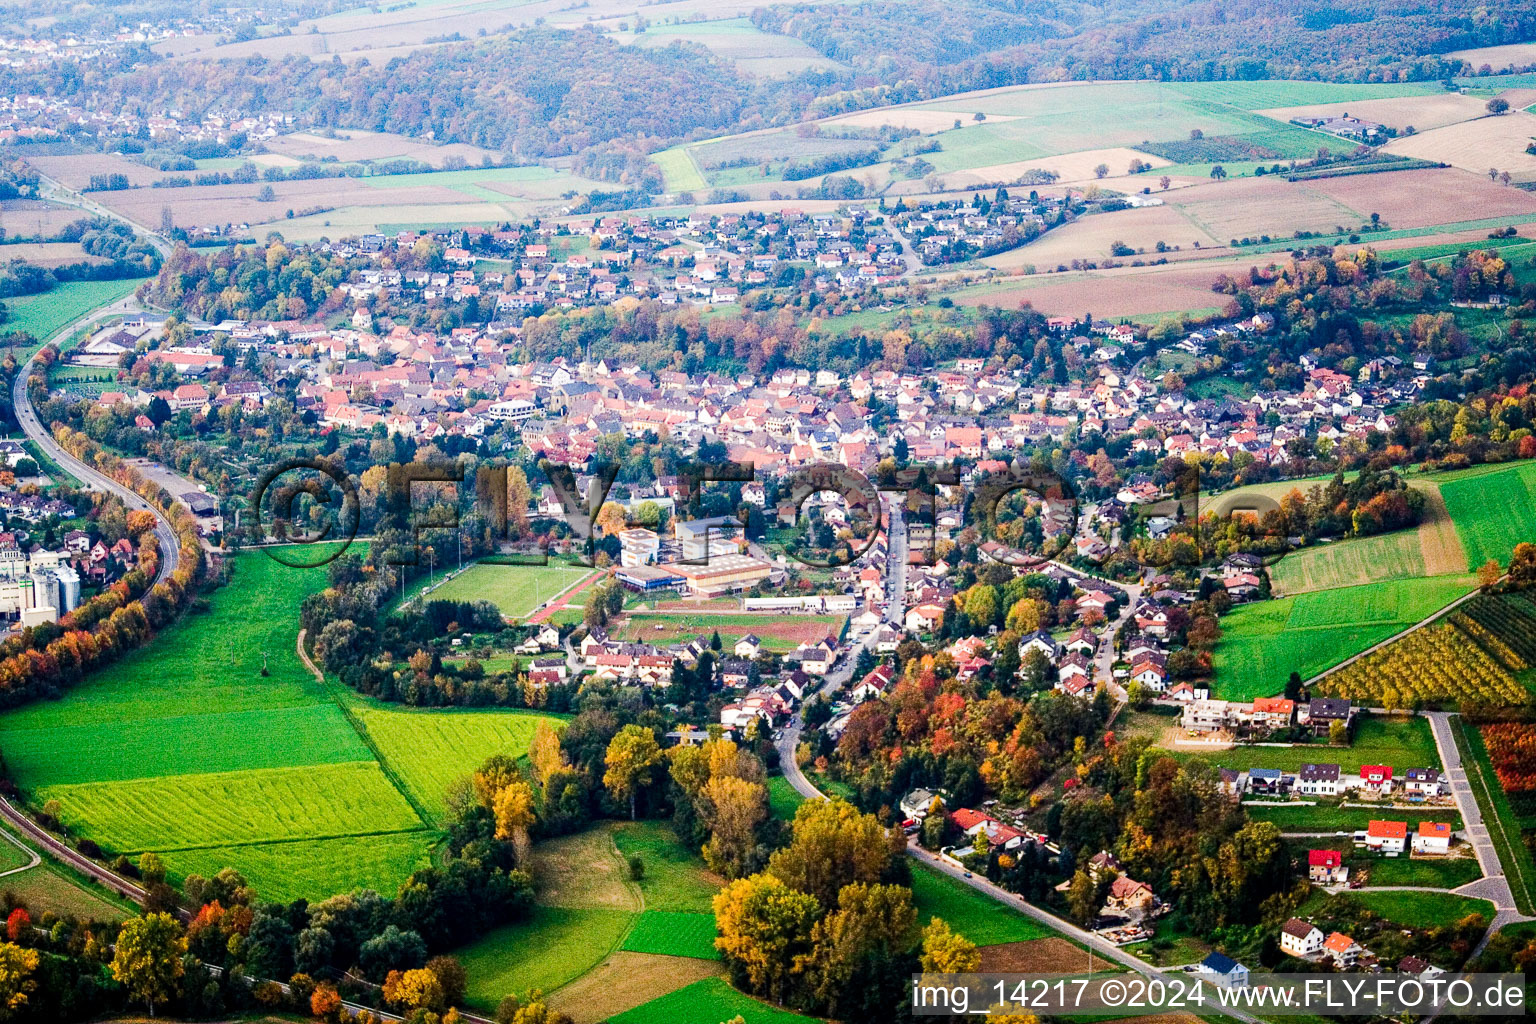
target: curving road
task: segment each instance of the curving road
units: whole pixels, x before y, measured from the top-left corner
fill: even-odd
[[[92,489],[114,494],[122,500],[129,509],[149,510],[156,518],[155,532],[160,549],[159,569],[156,582],[164,582],[179,566],[179,543],[169,521],[157,508],[134,492],[77,459],[62,448],[38,417],[27,393],[27,383],[36,359],[36,354],[23,364],[13,382],[13,405],[16,417],[24,433],[46,454]],[[79,329],[106,316],[126,313],[137,308],[137,302],[130,297],[91,311],[58,331],[47,340],[53,342],[66,338]]]

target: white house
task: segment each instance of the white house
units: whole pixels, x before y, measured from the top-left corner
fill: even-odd
[[[1449,854],[1452,829],[1448,822],[1433,822],[1421,821],[1412,841],[1412,849],[1414,853],[1425,854]]]
[[[1212,952],[1199,964],[1198,971],[1203,979],[1221,987],[1234,988],[1246,987],[1248,983],[1248,968],[1222,953]]]
[[[1308,958],[1321,954],[1325,937],[1321,930],[1309,922],[1298,918],[1291,918],[1280,928],[1279,947],[1287,955],[1300,958]]]

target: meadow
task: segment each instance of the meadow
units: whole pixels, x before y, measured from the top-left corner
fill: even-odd
[[[29,334],[36,343],[27,350],[29,354],[71,323],[94,309],[130,295],[145,278],[132,278],[119,280],[66,282],[42,294],[10,297],[4,301],[10,313],[0,327],[0,333],[17,332]]]
[[[635,612],[628,616],[623,625],[612,631],[616,638],[660,644],[689,639],[700,635],[709,638],[717,631],[721,638],[724,656],[728,657],[737,640],[749,633],[757,636],[767,651],[781,653],[790,651],[803,642],[813,642],[827,636],[839,637],[847,618],[842,615],[791,615],[751,613],[730,614],[673,612]]]
[[[1489,901],[1460,896],[1448,893],[1426,892],[1370,892],[1350,894],[1352,897],[1385,919],[1407,928],[1426,928],[1454,922],[1472,913],[1481,914],[1485,921],[1492,921],[1495,907]]]
[[[1453,809],[1384,810],[1367,807],[1347,807],[1323,804],[1306,806],[1248,804],[1243,808],[1252,820],[1272,822],[1287,832],[1349,832],[1367,829],[1369,821],[1385,818],[1398,820],[1451,822],[1455,830],[1463,826],[1459,813]]]
[[[1306,680],[1429,616],[1474,588],[1476,580],[1462,575],[1386,582],[1321,591],[1239,607],[1221,619],[1222,637],[1214,653],[1214,687],[1218,697],[1240,701],[1279,693],[1293,669]]]
[[[722,959],[714,945],[716,931],[715,920],[712,914],[646,910],[638,916],[620,948],[626,951],[715,960]]]
[[[454,952],[464,965],[470,977],[466,1002],[472,1008],[492,1011],[506,994],[523,994],[534,987],[548,993],[575,979],[597,965],[615,949],[631,925],[632,914],[620,910],[597,908],[584,909],[536,905],[529,920],[495,930],[473,943]]]
[[[931,917],[938,916],[979,947],[1036,939],[1056,935],[1053,930],[965,884],[917,861],[912,867],[912,891],[919,926],[926,926]]]
[[[1314,546],[1290,553],[1269,569],[1277,593],[1291,595],[1365,583],[1425,576],[1425,566],[1417,529],[1411,529]]]
[[[497,605],[503,615],[513,618],[525,618],[560,592],[582,581],[591,573],[590,569],[557,565],[535,566],[509,566],[476,563],[431,592],[425,600],[489,601]]]
[[[1440,760],[1427,719],[1418,716],[1404,717],[1365,716],[1357,721],[1350,747],[1334,747],[1325,743],[1308,744],[1288,747],[1270,746],[1240,746],[1221,751],[1190,753],[1178,752],[1175,756],[1209,761],[1219,766],[1243,769],[1265,767],[1295,772],[1305,763],[1337,763],[1345,772],[1355,772],[1364,764],[1392,764],[1399,773],[1409,768],[1440,767]]]

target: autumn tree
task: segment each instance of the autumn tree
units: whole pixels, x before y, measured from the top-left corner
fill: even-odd
[[[383,985],[383,997],[390,1003],[410,1010],[423,1009],[441,1012],[446,1004],[441,983],[433,972],[425,968],[417,968],[404,971],[390,970]]]
[[[550,778],[554,773],[566,767],[566,761],[560,743],[559,735],[549,720],[541,718],[536,723],[530,746],[529,755],[536,779],[541,786],[547,785]]]
[[[615,802],[628,803],[632,820],[637,817],[638,794],[650,784],[655,770],[662,762],[662,753],[651,729],[632,724],[620,730],[609,743],[605,757],[604,784]]]
[[[476,796],[481,805],[489,809],[493,807],[496,796],[505,788],[514,782],[522,780],[522,775],[515,762],[511,757],[503,754],[496,754],[486,760],[472,776],[472,780]]]
[[[703,846],[702,855],[710,868],[727,878],[741,877],[757,866],[758,829],[768,817],[768,795],[764,785],[732,775],[722,775],[710,779],[702,789],[701,814],[711,837]]]
[[[823,907],[836,906],[838,894],[846,884],[880,882],[904,844],[901,833],[885,829],[873,815],[864,814],[840,798],[826,801],[807,801],[801,804],[791,825],[792,840],[786,847],[774,853],[769,863],[768,872],[791,887],[814,896]]]
[[[184,974],[183,957],[187,950],[187,941],[179,923],[167,913],[154,913],[147,916],[128,919],[119,933],[111,966],[112,977],[126,988],[131,998],[145,1002],[153,1016],[155,1004],[173,998],[180,992],[180,981]]]
[[[921,970],[931,973],[974,973],[980,970],[981,958],[977,947],[962,935],[953,931],[943,919],[934,916],[923,931],[920,960]]]
[[[531,847],[530,831],[535,821],[533,788],[525,781],[519,780],[510,783],[501,789],[494,798],[495,838],[513,842],[518,865],[526,865]]]
[[[9,1019],[19,1014],[28,1004],[29,996],[36,988],[35,974],[40,964],[39,952],[8,942],[0,945],[0,1019]]]
[[[1477,578],[1481,588],[1487,590],[1496,585],[1503,576],[1503,570],[1498,561],[1490,558],[1477,570]]]
[[[712,899],[718,935],[714,943],[733,972],[750,992],[782,1003],[789,994],[803,959],[811,954],[810,934],[822,910],[814,896],[790,887],[773,875],[759,874],[730,883]]]

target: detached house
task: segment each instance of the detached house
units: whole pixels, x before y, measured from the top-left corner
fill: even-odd
[[[1307,795],[1330,796],[1339,796],[1343,791],[1340,766],[1336,764],[1315,764],[1309,763],[1303,765],[1296,776],[1296,791]]]
[[[1393,821],[1373,820],[1369,822],[1365,837],[1365,846],[1369,849],[1387,856],[1396,856],[1405,851],[1407,836],[1407,822]]]
[[[1321,953],[1324,946],[1324,933],[1310,922],[1297,918],[1290,918],[1281,928],[1279,939],[1279,948],[1287,955],[1300,958],[1311,958]]]
[[[1341,852],[1337,850],[1322,849],[1308,851],[1308,872],[1310,881],[1317,884],[1340,884],[1347,880],[1349,869],[1343,866]]]
[[[1435,854],[1449,854],[1452,829],[1448,822],[1434,822],[1420,821],[1412,842],[1413,853],[1436,855]]]

